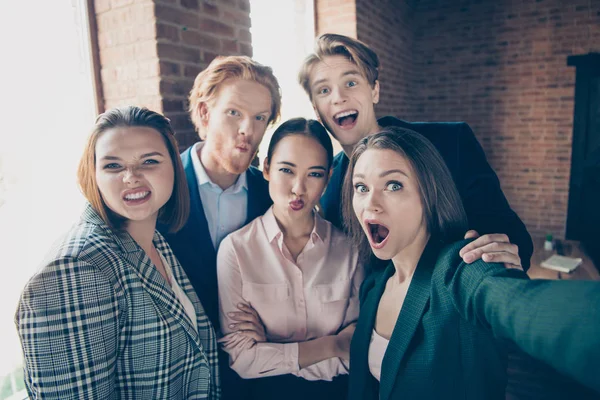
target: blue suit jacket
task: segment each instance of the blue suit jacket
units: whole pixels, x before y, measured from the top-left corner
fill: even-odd
[[[381,118],[378,122],[380,126],[396,126],[416,131],[431,141],[440,153],[451,173],[460,195],[468,218],[469,228],[477,230],[480,234],[495,233],[506,233],[513,244],[518,245],[523,269],[528,270],[533,249],[533,244],[524,224],[511,208],[502,191],[498,178],[486,159],[485,154],[467,123],[436,123],[422,122],[410,123],[390,116]],[[326,219],[338,227],[342,228],[341,207],[341,193],[349,159],[342,151],[334,159],[332,176],[327,189],[321,201]]]
[[[219,332],[219,310],[216,265],[216,251],[213,245],[199,192],[197,180],[192,161],[192,146],[181,154],[182,161],[190,194],[190,216],[184,227],[176,233],[167,233],[163,226],[160,229],[186,273],[216,331]],[[255,218],[265,213],[272,203],[268,190],[268,183],[264,179],[260,170],[250,167],[247,171],[248,197],[247,224]]]

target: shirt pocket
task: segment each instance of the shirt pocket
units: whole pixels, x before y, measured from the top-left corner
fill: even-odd
[[[290,309],[288,305],[290,301],[290,289],[288,283],[258,283],[244,282],[242,292],[244,299],[249,302],[259,315],[265,328],[268,339],[271,339],[275,341],[290,338],[290,333],[288,327],[288,313]]]
[[[351,281],[350,279],[328,284],[317,284],[314,288],[316,296],[320,304],[320,309],[323,314],[321,319],[329,321],[332,327],[337,330],[343,323],[348,306],[351,290]]]

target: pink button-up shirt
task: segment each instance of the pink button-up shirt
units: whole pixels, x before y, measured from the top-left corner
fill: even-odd
[[[283,241],[283,234],[277,223],[271,207],[265,214],[223,239],[218,253],[217,264],[221,326],[224,337],[224,349],[229,353],[231,366],[242,378],[254,378],[285,374],[293,374],[309,380],[330,380],[337,375],[348,373],[347,366],[338,358],[331,358],[302,369],[298,366],[298,343],[320,337],[334,334],[358,318],[359,306],[358,291],[364,275],[356,251],[345,234],[316,214],[314,227],[310,238],[295,262]],[[228,325],[235,322],[226,314],[237,310],[238,303],[248,303],[257,311],[265,327],[268,341],[259,343],[236,335]]]

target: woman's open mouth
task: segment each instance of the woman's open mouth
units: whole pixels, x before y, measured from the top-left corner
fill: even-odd
[[[369,239],[371,246],[375,249],[380,249],[384,247],[387,242],[387,238],[389,237],[389,229],[384,225],[376,221],[371,220],[369,221],[365,221],[365,226],[368,227]]]

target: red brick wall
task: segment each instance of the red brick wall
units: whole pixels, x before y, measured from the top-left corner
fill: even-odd
[[[414,31],[417,27],[415,23],[415,11],[410,1],[402,1],[392,2],[384,0],[356,0],[358,39],[368,44],[376,51],[380,59],[380,102],[376,108],[378,115],[392,115],[408,117],[417,114],[418,94],[415,90],[416,84],[420,78],[419,61],[416,56]]]
[[[250,5],[248,0],[156,0],[156,17],[157,43],[161,77],[160,92],[162,99],[163,112],[171,121],[177,133],[180,145],[183,149],[198,140],[187,111],[187,98],[197,74],[203,69],[218,55],[252,55],[250,28]]]
[[[568,55],[600,51],[600,2],[596,0],[529,0],[516,2],[508,0],[400,0],[392,2],[384,0],[350,0],[342,3],[356,6],[356,37],[372,46],[381,57],[381,102],[377,109],[378,115],[392,114],[408,120],[468,121],[484,148],[490,162],[497,172],[507,198],[533,235],[552,234],[564,238],[568,198],[572,133],[575,69],[566,65]],[[320,27],[319,31],[339,32],[349,29],[345,21],[338,26],[332,21],[326,30]],[[339,3],[333,0],[316,0],[316,4]],[[317,21],[324,19],[317,8]]]
[[[151,1],[139,1],[134,4],[132,0],[94,0],[95,9],[99,52],[100,68],[105,109],[121,105],[135,104],[145,106],[160,111],[161,101],[159,90],[160,77],[159,76],[154,23],[154,7]]]
[[[524,221],[532,235],[551,233],[562,238],[565,232],[571,156],[575,69],[566,65],[568,55],[600,50],[600,2],[587,0],[544,0],[519,2],[491,0],[481,1],[421,0],[417,10],[416,50],[421,61],[419,68],[421,75],[417,88],[420,98],[418,109],[423,111],[411,118],[433,120],[464,120],[470,124],[483,146],[491,164],[497,172],[504,191],[514,209]]]
[[[102,81],[106,108],[126,104],[142,105],[163,113],[170,119],[176,131],[180,146],[184,148],[198,140],[187,112],[187,97],[197,74],[218,55],[252,55],[250,28],[250,0],[135,0],[94,0],[97,21]]]

